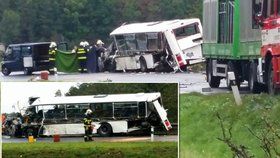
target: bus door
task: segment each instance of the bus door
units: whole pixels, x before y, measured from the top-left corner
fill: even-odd
[[[157,100],[153,102],[154,108],[155,106],[156,111],[158,114],[160,118],[162,123],[163,123],[164,126],[167,131],[171,129],[172,128],[171,124],[168,119],[167,117],[167,113],[165,109],[161,105],[158,100]]]
[[[202,28],[199,22],[194,22],[196,23],[189,24],[182,27],[177,28],[171,31],[169,30],[165,32],[165,35],[171,50],[176,57],[177,62],[180,67],[189,64],[193,64],[197,62],[191,60],[198,60],[198,62],[202,62]]]

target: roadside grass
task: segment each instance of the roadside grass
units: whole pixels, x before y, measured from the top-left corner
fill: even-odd
[[[261,157],[259,158],[267,157],[261,147],[260,141],[250,133],[249,129],[251,129],[255,134],[260,135],[260,134],[264,128],[263,117],[276,124],[279,133],[280,128],[279,124],[280,120],[279,118],[280,110],[280,96],[270,96],[266,94],[262,94],[256,95],[250,94],[242,96],[243,102],[243,106],[236,106],[232,94],[220,94],[206,95],[196,93],[186,94],[180,95],[180,154],[181,158],[216,158],[220,157],[227,158],[232,158],[232,153],[229,147],[223,142],[216,138],[222,138],[222,130],[217,115],[218,112],[223,119],[225,127],[227,130],[232,126],[232,140],[235,145],[243,145],[249,148],[249,152],[256,157]],[[278,150],[280,149],[280,142],[276,143]],[[272,157],[276,157],[276,155],[272,155]]]
[[[2,147],[3,149],[2,154],[3,158],[39,158],[74,158],[78,157],[81,158],[85,157],[98,158],[124,158],[131,157],[142,158],[149,157],[153,158],[157,157],[166,158],[177,158],[178,154],[177,142],[116,142],[86,142],[88,143],[81,142],[77,143],[77,142],[65,143],[59,142],[61,143],[4,143]]]

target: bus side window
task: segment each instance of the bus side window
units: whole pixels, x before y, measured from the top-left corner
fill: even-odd
[[[128,34],[124,36],[126,37],[125,38],[127,49],[125,50],[131,51],[135,51],[136,49],[136,45],[135,34]]]
[[[112,118],[113,116],[113,107],[112,103],[94,103],[96,104],[91,104],[93,111],[93,117],[96,118]]]
[[[153,51],[158,50],[158,34],[156,33],[147,33],[148,41],[147,42],[147,46],[149,51]]]
[[[136,34],[135,37],[137,42],[138,48],[140,51],[146,51],[147,49],[147,37],[145,33],[138,33],[140,34]]]
[[[174,30],[175,34],[177,40],[180,39],[190,36],[200,33],[198,26],[198,23],[192,23],[194,24],[187,25],[183,27],[179,28],[178,28]]]
[[[141,117],[141,118],[146,116],[146,102],[139,102],[138,105],[139,113],[139,117]]]
[[[126,48],[126,44],[125,39],[123,35],[118,35],[115,37],[116,39],[118,49],[120,52],[121,53],[125,53]],[[121,54],[119,55],[123,55],[125,54]]]
[[[136,118],[138,114],[138,110],[137,103],[115,103],[114,106],[114,116],[117,118],[129,118],[134,117]]]

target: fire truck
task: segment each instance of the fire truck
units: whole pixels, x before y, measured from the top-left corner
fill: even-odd
[[[207,80],[211,88],[219,88],[221,79],[226,79],[227,86],[231,87],[228,77],[227,72],[231,71],[235,73],[236,82],[239,86],[243,81],[248,81],[248,86],[251,92],[255,92],[266,91],[272,95],[280,86],[280,44],[280,0],[203,0],[203,24],[204,34],[203,55],[206,59],[207,65]]]

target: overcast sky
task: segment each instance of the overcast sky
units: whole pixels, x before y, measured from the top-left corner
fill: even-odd
[[[68,91],[71,86],[75,86],[79,83],[73,82],[2,82],[1,85],[1,112],[4,113],[19,112],[19,110],[17,104],[19,104],[21,109],[24,105],[25,107],[27,106],[28,98],[32,96],[45,97],[54,97],[55,93],[57,90],[61,90],[62,94],[63,95],[68,92]],[[13,108],[13,105],[15,105],[15,108]]]

